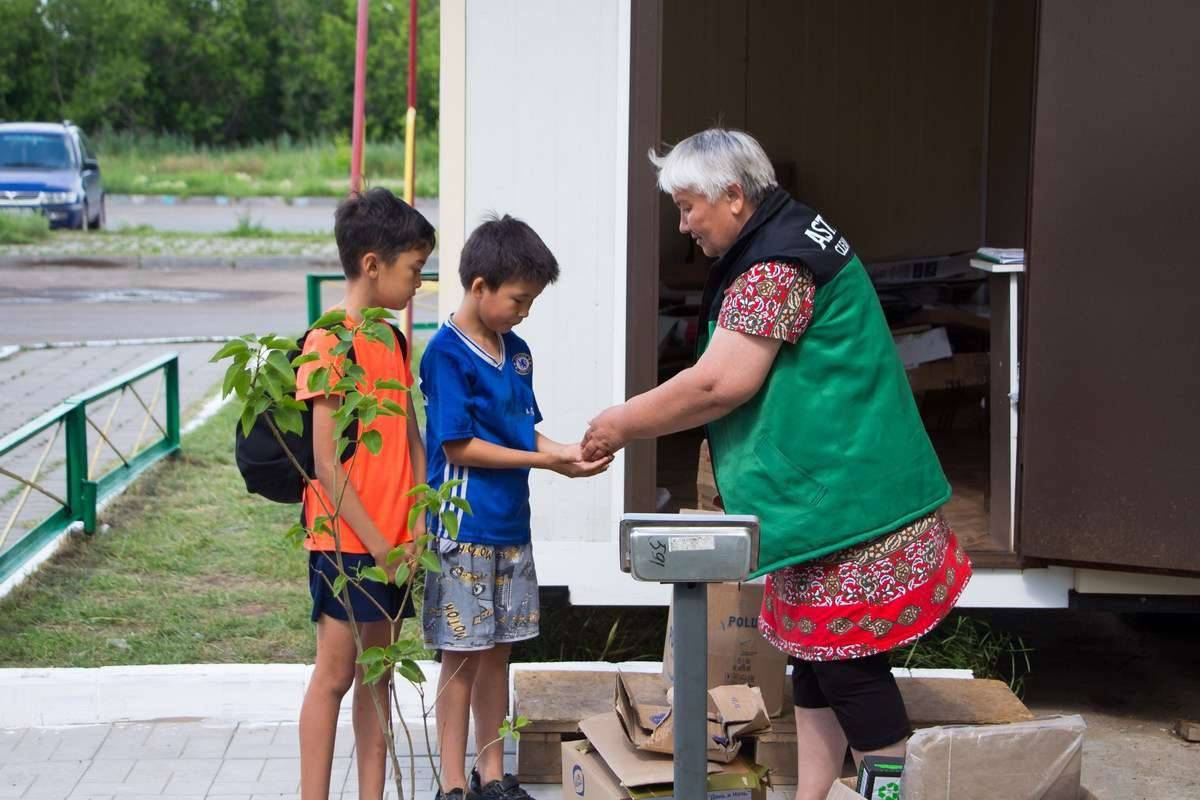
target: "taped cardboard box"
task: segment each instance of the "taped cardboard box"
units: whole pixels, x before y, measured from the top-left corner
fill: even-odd
[[[1078,800],[1082,793],[1080,782],[1083,738],[1086,726],[1081,716],[1071,715],[1008,724],[979,726],[944,726],[918,730],[908,742],[903,782],[904,800],[1023,800]]]
[[[563,799],[582,798],[586,800],[636,800],[673,798],[674,763],[672,757],[636,749],[628,739],[615,712],[609,712],[585,719],[579,726],[587,739],[580,742],[564,742],[562,746]],[[767,770],[743,757],[724,765],[707,762],[708,776],[707,800],[765,800],[769,783]]]
[[[760,688],[767,713],[773,718],[782,712],[787,657],[783,652],[773,647],[761,636],[758,625],[765,586],[758,583],[715,583],[708,585],[707,613],[708,619],[707,688],[743,684]],[[668,618],[668,627],[663,660],[663,673],[670,682],[674,682],[673,607]],[[700,654],[688,654],[696,658]]]
[[[734,760],[741,750],[743,738],[770,731],[770,722],[759,688],[742,685],[711,688],[708,694],[708,731],[706,756],[708,760],[726,764]],[[638,702],[626,682],[624,673],[617,673],[614,706],[626,734],[633,746],[639,750],[670,755],[674,753],[674,720],[669,700],[658,703]]]

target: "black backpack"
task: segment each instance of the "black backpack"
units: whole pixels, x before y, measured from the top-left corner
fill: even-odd
[[[235,425],[235,458],[248,492],[260,495],[275,502],[292,504],[302,502],[304,494],[304,481],[273,433],[267,420],[267,412],[263,412],[256,419],[248,435],[243,435],[240,422]],[[301,412],[303,427],[303,435],[281,432],[281,439],[308,476],[313,476],[315,465],[312,441],[312,402],[305,401],[305,410]],[[343,464],[353,456],[356,446],[353,440],[357,438],[357,420],[347,428],[345,435],[352,441],[342,454]],[[407,357],[407,343],[404,336],[395,325],[387,324],[393,329],[402,357]],[[289,363],[302,352],[307,337],[311,331],[306,331],[298,341],[300,350],[288,352]],[[351,362],[355,360],[354,351],[352,347],[346,355]]]

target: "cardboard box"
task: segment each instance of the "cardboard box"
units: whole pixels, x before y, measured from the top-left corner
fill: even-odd
[[[584,798],[588,800],[642,800],[646,798],[673,798],[674,763],[669,756],[638,750],[629,742],[615,711],[584,719],[579,726],[587,738],[584,742],[571,742],[562,744],[563,799]],[[739,758],[724,766],[708,762],[708,785],[707,800],[765,800],[768,783],[766,770],[744,758]],[[604,777],[601,768],[608,771],[610,780]]]
[[[743,685],[712,688],[708,694],[708,717],[707,760],[729,764],[738,754],[742,745],[742,738],[770,731],[770,723],[760,689]],[[624,673],[617,673],[614,706],[627,736],[636,749],[670,755],[674,753],[674,717],[670,703],[654,703],[638,702],[626,682]]]
[[[744,684],[760,688],[767,712],[772,717],[779,715],[783,707],[783,696],[787,656],[763,639],[758,630],[758,621],[763,599],[764,585],[756,583],[715,583],[708,586],[708,649],[707,660],[708,688],[729,685]],[[668,619],[668,627],[663,660],[663,674],[672,682],[674,673],[673,608]]]
[[[953,354],[946,328],[938,327],[925,331],[895,335],[894,340],[897,352],[905,368],[910,369],[925,363],[950,358]]]
[[[985,386],[989,384],[991,366],[989,353],[978,352],[957,354],[947,359],[926,363],[906,370],[910,385],[915,393],[930,391],[958,389],[969,387]]]
[[[901,795],[900,788],[905,762],[904,758],[865,755],[862,759],[859,770],[856,787],[858,793],[869,800],[898,800]]]
[[[979,726],[945,726],[918,730],[908,742],[904,779],[904,800],[1013,800],[1017,798],[1036,798],[1040,800],[1078,800],[1082,793],[1080,783],[1083,738],[1086,727],[1081,716],[1073,715],[1010,724]]]

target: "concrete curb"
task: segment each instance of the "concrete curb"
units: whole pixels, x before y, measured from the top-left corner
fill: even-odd
[[[90,668],[0,669],[0,695],[11,699],[0,706],[0,729],[187,718],[241,722],[295,722],[313,667],[306,664],[202,664],[198,665],[157,665]],[[512,664],[511,670],[586,670],[661,673],[661,662],[557,662]],[[406,721],[422,720],[422,699],[414,687],[402,679],[396,683],[400,713]],[[894,675],[914,677],[972,678],[971,670],[895,670]],[[419,664],[426,678],[426,704],[430,703],[438,681],[440,664],[423,660]],[[348,718],[352,696],[348,693],[341,714]]]
[[[150,255],[110,256],[69,255],[43,255],[0,256],[0,269],[15,269],[62,266],[119,269],[155,269],[159,270],[182,269],[297,269],[338,271],[342,268],[336,256],[219,256],[207,257]]]

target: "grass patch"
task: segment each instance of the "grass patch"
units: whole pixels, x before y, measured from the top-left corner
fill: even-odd
[[[49,222],[42,214],[17,214],[0,212],[0,244],[30,244],[45,240],[50,236]]]
[[[1018,696],[1023,695],[1025,680],[1032,671],[1030,655],[1033,651],[1021,637],[995,628],[989,622],[955,611],[930,634],[910,645],[891,652],[891,662],[894,667],[917,668],[946,668],[971,669],[976,678],[991,678],[1005,681]]]
[[[296,142],[288,137],[248,146],[223,148],[196,145],[184,136],[108,132],[97,136],[97,149],[104,173],[106,192],[117,194],[162,194],[182,196],[284,196],[340,196],[346,193],[350,168],[350,145],[347,137],[319,138],[306,142]],[[403,189],[404,167],[404,140],[367,143],[364,159],[364,171],[368,186],[384,186],[398,193]],[[422,197],[438,196],[438,144],[436,131],[417,135],[416,195]]]
[[[299,507],[274,504],[246,493],[233,460],[234,409],[230,406],[185,439],[183,454],[156,467],[124,493],[103,515],[113,529],[96,537],[72,537],[59,555],[0,603],[0,667],[92,667],[112,665],[191,663],[311,663],[315,652],[308,591],[306,554],[284,543],[283,534],[296,518]],[[404,635],[419,637],[419,627],[410,620]]]

